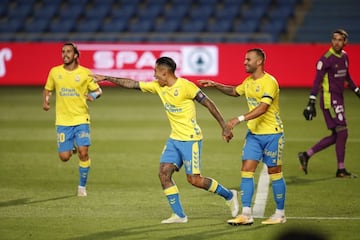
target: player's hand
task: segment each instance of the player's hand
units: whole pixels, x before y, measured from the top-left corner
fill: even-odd
[[[207,87],[212,87],[216,86],[216,83],[214,81],[210,80],[199,80],[196,82],[198,82],[200,86]]]
[[[229,129],[225,128],[223,131],[223,137],[224,141],[228,142],[233,138],[233,134],[231,129]]]
[[[47,101],[43,103],[43,110],[48,111],[50,108],[50,103]]]
[[[49,95],[47,96],[46,96],[43,102],[43,110],[48,111],[50,108],[50,95]]]
[[[360,98],[360,88],[356,88],[354,91],[356,95]]]
[[[308,103],[306,107],[303,112],[303,114],[306,120],[310,121],[311,120],[315,117],[316,117],[316,116],[315,99],[310,98]]]
[[[97,83],[103,81],[107,80],[106,79],[106,76],[97,74],[90,74],[89,76],[93,78],[94,82]]]

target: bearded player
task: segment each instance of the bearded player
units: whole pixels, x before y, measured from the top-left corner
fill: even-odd
[[[55,91],[56,111],[56,121],[57,141],[59,158],[65,163],[72,157],[74,146],[76,146],[79,159],[79,174],[80,178],[78,188],[77,195],[82,197],[87,196],[86,186],[91,163],[89,155],[89,146],[91,145],[90,136],[90,117],[88,109],[87,101],[94,101],[101,96],[102,91],[98,84],[90,77],[91,71],[88,69],[79,65],[78,61],[80,54],[75,44],[68,42],[63,45],[62,50],[62,54],[63,64],[52,68],[49,73],[47,81],[43,91],[43,109],[47,112],[50,108],[50,97],[52,92]]]

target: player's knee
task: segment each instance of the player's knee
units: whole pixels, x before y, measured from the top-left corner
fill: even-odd
[[[203,183],[202,185],[203,180],[201,176],[200,178],[200,175],[187,175],[187,179],[188,183],[189,183],[194,186],[197,187],[203,187]]]
[[[162,184],[165,184],[167,182],[171,182],[171,178],[173,173],[176,169],[174,165],[170,164],[160,164],[159,171],[158,175],[160,180]]]
[[[66,162],[69,160],[70,160],[71,156],[71,153],[65,152],[61,152],[63,153],[59,153],[59,157],[61,161]]]

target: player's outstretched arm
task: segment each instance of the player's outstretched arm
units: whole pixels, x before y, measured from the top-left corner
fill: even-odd
[[[230,96],[238,97],[239,95],[236,93],[235,88],[235,87],[222,84],[216,82],[211,80],[198,80],[198,84],[203,87],[214,87],[221,91],[223,93]]]
[[[94,80],[96,82],[108,81],[113,83],[117,85],[125,88],[136,89],[140,89],[139,82],[132,79],[116,77],[100,75],[98,74],[93,74],[91,75],[90,75]]]

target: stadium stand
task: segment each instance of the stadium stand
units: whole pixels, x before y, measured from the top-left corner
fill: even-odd
[[[331,32],[338,28],[344,28],[349,34],[349,41],[355,43],[360,43],[360,26],[359,22],[360,18],[360,1],[356,0],[345,0],[341,1],[335,0],[312,0],[308,10],[305,15],[303,21],[297,30],[294,39],[295,42],[329,42]]]
[[[157,42],[277,42],[286,41],[286,35],[288,31],[288,24],[295,16],[296,7],[302,4],[305,0],[160,0],[0,0],[0,32],[1,30],[0,41],[90,41]]]

